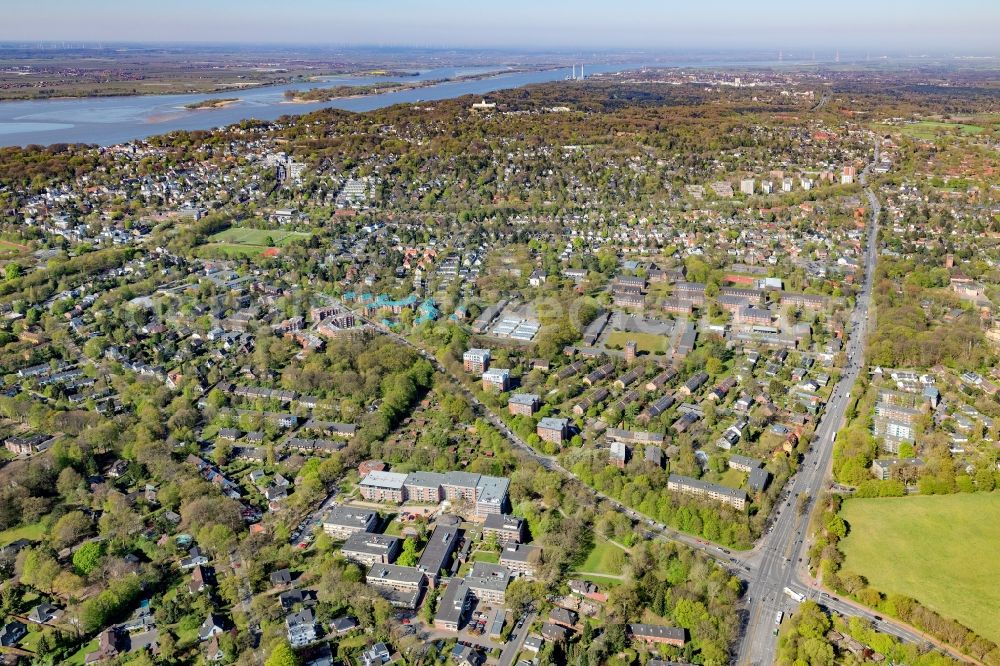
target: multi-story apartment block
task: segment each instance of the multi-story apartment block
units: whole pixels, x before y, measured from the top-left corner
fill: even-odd
[[[745,509],[747,497],[745,491],[739,490],[716,484],[684,476],[671,474],[668,478],[668,490],[675,492],[681,492],[697,496],[704,497],[730,505],[739,510]]]
[[[463,365],[466,372],[481,374],[488,370],[491,357],[491,351],[487,349],[474,348],[467,351],[463,354]]]

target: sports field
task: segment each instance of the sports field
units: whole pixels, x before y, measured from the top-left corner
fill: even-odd
[[[265,247],[281,247],[296,239],[309,239],[311,233],[281,230],[269,230],[233,227],[213,235],[208,240],[212,243],[228,243],[240,245],[249,245]]]
[[[846,557],[843,573],[858,573],[866,577],[874,588],[884,593],[901,593],[912,597],[943,616],[954,619],[993,641],[1000,641],[1000,584],[1000,550],[1000,492],[873,499],[853,499],[846,501],[841,513],[851,529],[841,546]]]
[[[667,337],[646,333],[615,331],[609,333],[605,344],[609,347],[619,347],[623,349],[629,340],[636,341],[637,351],[643,353],[653,354],[657,352],[666,352],[668,341]]]
[[[303,240],[311,237],[311,233],[281,230],[269,230],[235,227],[210,236],[207,244],[201,246],[200,251],[205,254],[211,255],[240,256],[258,256],[274,248],[280,248],[295,240]]]

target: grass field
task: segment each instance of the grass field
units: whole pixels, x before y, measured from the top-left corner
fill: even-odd
[[[594,546],[583,563],[577,567],[578,571],[599,575],[603,574],[615,576],[622,574],[620,567],[616,566],[615,559],[623,555],[627,557],[627,553],[618,546],[605,539],[597,538]]]
[[[611,578],[595,574],[581,574],[577,572],[572,574],[573,578],[589,581],[599,586],[602,592],[606,592],[608,587],[614,587],[622,584],[624,580],[623,578]]]
[[[609,347],[619,347],[624,349],[626,343],[631,340],[636,342],[638,352],[652,354],[659,352],[665,352],[669,341],[666,337],[647,333],[643,333],[616,331],[613,331],[607,336],[606,345]]]
[[[39,541],[45,536],[45,529],[39,522],[35,524],[14,528],[0,532],[0,547],[5,546],[19,539],[27,539],[33,541]]]
[[[718,483],[728,487],[737,489],[742,488],[746,480],[747,474],[737,469],[729,468],[722,474]]]
[[[296,240],[304,240],[311,237],[311,233],[281,230],[266,230],[238,227],[234,227],[210,236],[207,243],[199,248],[200,252],[218,256],[223,255],[230,257],[246,256],[250,257],[257,256],[271,248],[278,248],[283,247]]]
[[[99,642],[96,638],[82,647],[75,653],[68,657],[64,663],[68,666],[83,666],[85,663],[85,658],[88,653],[95,652],[99,647]]]
[[[959,134],[969,136],[978,134],[984,131],[983,127],[978,125],[933,121],[920,121],[920,122],[896,126],[897,129],[912,137],[924,140],[932,140],[942,132],[949,134],[953,133],[957,131]]]
[[[930,609],[964,624],[992,641],[1000,641],[1000,588],[995,582],[1000,578],[1000,556],[996,547],[1000,540],[1000,492],[876,499],[853,499],[846,502],[841,513],[850,526],[849,535],[841,544],[846,560],[843,570],[866,576],[873,588],[885,593],[901,593],[914,597]]]
[[[280,247],[298,239],[309,239],[311,233],[280,230],[267,230],[237,227],[232,227],[209,237],[209,242],[214,242],[241,245],[250,245],[264,247]],[[268,242],[269,237],[272,242]]]

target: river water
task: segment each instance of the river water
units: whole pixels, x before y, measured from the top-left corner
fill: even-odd
[[[396,104],[451,98],[469,94],[482,95],[498,90],[565,79],[571,74],[568,68],[522,72],[506,72],[499,68],[431,68],[411,77],[381,77],[375,76],[325,77],[321,80],[206,94],[153,95],[0,102],[0,146],[63,143],[86,143],[110,145],[180,129],[189,130],[211,129],[249,119],[272,120],[284,115],[299,114],[330,107],[354,111],[366,111]],[[363,85],[382,82],[434,80],[481,74],[491,74],[480,79],[445,82],[418,89],[306,104],[287,103],[284,91],[344,85]],[[189,110],[184,106],[204,100],[237,97],[241,100],[224,108]],[[586,65],[587,74],[615,72],[643,67],[637,64]]]

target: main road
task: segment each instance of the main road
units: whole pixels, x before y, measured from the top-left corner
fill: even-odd
[[[748,584],[748,619],[737,656],[737,664],[772,665],[776,651],[778,616],[792,610],[796,602],[784,592],[786,588],[797,594],[816,598],[828,608],[837,603],[848,615],[866,615],[864,612],[817,591],[799,579],[799,565],[807,536],[809,511],[798,511],[800,498],[810,508],[813,501],[821,494],[830,466],[835,435],[842,426],[851,397],[851,390],[864,366],[864,345],[868,330],[872,284],[876,258],[877,222],[880,210],[879,202],[871,190],[866,189],[870,210],[864,259],[864,277],[850,318],[845,349],[846,365],[817,426],[810,450],[806,453],[797,472],[788,482],[783,500],[775,509],[776,514],[771,525],[745,561],[751,569]],[[911,640],[920,640],[916,636],[867,614],[869,619],[878,623],[880,629]],[[864,172],[861,176],[863,184],[867,179]]]
[[[762,666],[773,663],[777,648],[776,615],[794,610],[796,603],[784,590],[813,599],[828,609],[846,616],[858,616],[871,622],[878,630],[915,644],[927,643],[927,638],[906,625],[885,619],[854,603],[823,591],[808,576],[800,577],[800,561],[807,537],[809,511],[798,512],[798,497],[803,496],[809,510],[814,500],[822,494],[830,469],[835,434],[842,426],[851,397],[850,392],[864,366],[865,341],[869,330],[871,296],[877,253],[876,249],[880,204],[872,189],[865,187],[870,209],[864,258],[864,275],[849,322],[845,347],[846,365],[817,426],[810,450],[805,455],[796,474],[789,481],[769,528],[750,552],[732,553],[716,545],[669,528],[598,491],[588,488],[592,494],[637,522],[648,535],[680,542],[709,556],[745,582],[747,591],[746,623],[742,630],[735,657],[737,664]],[[578,481],[577,477],[554,458],[538,452],[515,433],[456,376],[429,352],[416,344],[355,312],[355,316],[402,344],[413,349],[432,364],[437,371],[449,376],[472,406],[476,414],[485,418],[518,449],[548,470]],[[870,164],[858,177],[866,187]],[[939,645],[958,659],[964,657]],[[879,154],[876,146],[873,164],[878,162]]]

